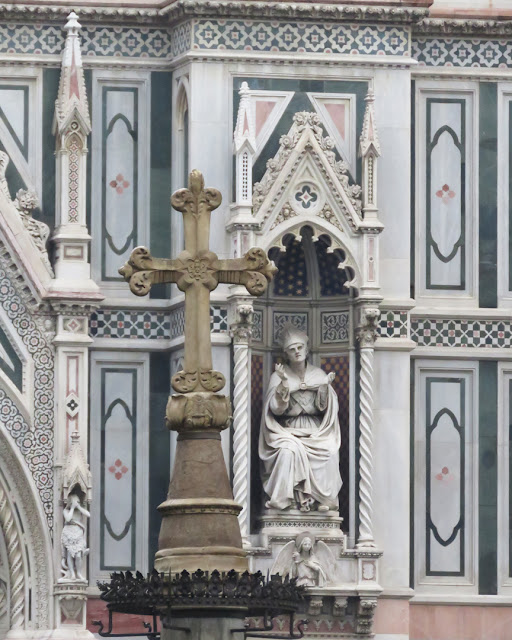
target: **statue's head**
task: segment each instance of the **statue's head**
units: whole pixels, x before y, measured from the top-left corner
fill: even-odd
[[[306,531],[301,533],[296,537],[295,544],[299,552],[304,551],[308,552],[312,550],[315,543],[315,537],[310,531]]]
[[[307,334],[290,323],[284,325],[281,340],[282,349],[289,363],[304,362],[308,353],[308,338]]]

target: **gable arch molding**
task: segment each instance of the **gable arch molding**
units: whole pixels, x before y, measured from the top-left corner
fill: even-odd
[[[263,235],[256,234],[256,241],[259,247],[263,249],[267,254],[273,248],[284,248],[283,240],[286,235],[293,235],[300,239],[303,227],[310,227],[313,231],[313,237],[327,236],[330,240],[332,250],[340,249],[344,253],[345,257],[344,262],[340,264],[340,268],[349,268],[352,272],[347,280],[347,286],[357,293],[362,283],[362,277],[358,259],[347,245],[347,243],[343,233],[327,221],[321,218],[309,218],[298,221],[294,218],[281,223],[269,232]]]
[[[36,490],[17,449],[10,436],[0,424],[0,528],[6,545],[10,588],[9,607],[10,631],[6,637],[17,637],[17,634],[26,630],[50,629],[52,613],[51,609],[53,576],[52,557],[52,546],[44,514]]]

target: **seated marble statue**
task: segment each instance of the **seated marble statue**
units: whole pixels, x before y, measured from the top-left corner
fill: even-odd
[[[339,467],[340,431],[338,416],[338,399],[332,385],[335,373],[326,374],[322,369],[307,362],[308,340],[307,334],[288,324],[283,330],[282,345],[287,364],[277,364],[270,380],[263,410],[259,446],[259,455],[262,462],[263,486],[268,498],[265,507],[281,510],[289,508],[297,508],[304,512],[315,510],[321,511],[338,510],[338,495],[342,484]]]

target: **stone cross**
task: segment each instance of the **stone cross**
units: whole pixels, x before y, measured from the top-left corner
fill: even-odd
[[[221,195],[218,190],[204,187],[204,180],[200,171],[194,170],[189,177],[189,188],[176,191],[171,198],[171,203],[175,209],[183,213],[184,223],[185,249],[176,259],[153,258],[145,247],[134,248],[129,260],[119,271],[129,283],[131,291],[138,296],[146,295],[154,283],[176,283],[179,289],[185,293],[185,343],[184,370],[173,376],[172,385],[175,390],[182,393],[197,391],[217,392],[224,387],[225,381],[221,373],[212,370],[210,327],[210,292],[221,283],[245,285],[250,294],[258,296],[264,293],[276,269],[263,250],[258,248],[251,248],[243,258],[221,260],[209,249],[210,213],[221,204]]]
[[[231,408],[229,397],[218,394],[225,384],[224,375],[213,370],[210,333],[210,293],[220,283],[243,284],[252,295],[263,294],[276,269],[263,250],[255,248],[249,250],[243,258],[221,260],[209,247],[210,213],[221,204],[221,195],[217,189],[205,189],[202,173],[193,170],[189,178],[189,188],[176,191],[171,198],[172,206],[184,215],[185,250],[175,259],[154,259],[144,247],[134,249],[129,260],[120,271],[136,295],[146,295],[154,283],[174,282],[185,295],[185,348],[184,369],[172,377],[172,385],[177,394],[170,396],[166,412],[167,427],[179,432],[173,473],[166,500],[158,507],[163,517],[154,567],[160,572],[173,572],[202,570],[245,571],[248,567],[247,554],[243,548],[238,519],[242,506],[234,501],[221,447],[220,431],[230,426]]]

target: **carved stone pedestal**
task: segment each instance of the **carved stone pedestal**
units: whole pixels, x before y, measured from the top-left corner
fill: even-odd
[[[260,520],[259,544],[249,551],[251,571],[258,569],[264,572],[287,574],[295,577],[304,584],[308,595],[306,609],[302,612],[309,621],[305,628],[305,637],[311,634],[328,633],[334,638],[338,636],[351,640],[371,636],[373,632],[373,619],[378,597],[382,591],[378,581],[378,561],[382,552],[372,548],[358,549],[347,549],[346,535],[341,529],[342,519],[336,511],[303,513],[297,510],[266,510]],[[312,551],[304,558],[300,558],[304,552],[302,542],[309,536]],[[311,572],[303,560],[309,561],[310,566],[321,568],[320,572]]]

